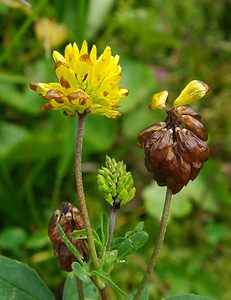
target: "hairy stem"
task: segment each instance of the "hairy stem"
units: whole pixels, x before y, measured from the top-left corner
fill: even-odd
[[[77,279],[77,285],[78,291],[78,295],[79,299],[78,297],[79,300],[84,300],[84,297],[83,284],[81,280]]]
[[[90,254],[92,261],[94,269],[97,269],[99,264],[98,261],[95,245],[93,239],[91,226],[87,208],[85,198],[83,186],[82,173],[82,148],[83,136],[84,122],[86,114],[78,114],[78,121],[77,134],[76,141],[75,162],[75,172],[76,182],[77,194],[81,213],[83,218],[84,224],[86,231]]]
[[[171,199],[172,195],[172,191],[171,190],[167,188],[164,206],[163,208],[160,226],[157,238],[150,261],[146,270],[144,276],[140,285],[134,298],[134,300],[139,300],[141,296],[144,289],[148,283],[150,279],[151,274],[156,264],[159,253],[163,244],[164,239],[167,226],[170,208]]]
[[[107,251],[111,250],[110,249],[111,241],[112,243],[114,229],[116,216],[116,209],[115,205],[111,206],[110,207],[110,213],[109,230],[109,235],[108,242],[106,248]]]

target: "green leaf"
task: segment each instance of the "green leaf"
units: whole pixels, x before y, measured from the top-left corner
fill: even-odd
[[[87,239],[86,229],[81,229],[79,230],[74,230],[72,234],[72,237],[75,239]]]
[[[55,300],[55,298],[36,272],[32,269],[26,265],[17,261],[8,258],[0,255],[0,300],[8,300],[12,299],[17,300]]]
[[[140,222],[130,231],[129,231],[125,234],[125,238],[126,238],[135,233],[143,231],[144,226],[144,222]]]
[[[91,115],[91,117],[86,119],[84,130],[84,137],[83,148],[85,149],[85,153],[91,153],[104,152],[108,150],[112,145],[114,141],[116,134],[117,123],[107,118],[102,118],[101,116]],[[97,127],[97,132],[100,132],[100,134],[96,134],[96,129]]]
[[[87,19],[87,24],[86,28],[87,30],[86,35],[88,39],[92,39],[98,31],[100,28],[105,22],[106,17],[115,1],[116,0],[102,0],[94,1],[96,0],[91,0],[89,6],[88,14]]]
[[[76,280],[76,278],[72,272],[70,273],[69,273],[66,279],[64,286],[62,300],[77,300],[79,299],[78,294],[78,290]]]
[[[195,276],[194,280],[193,281],[193,286],[195,290],[196,293],[200,295],[206,295],[209,297],[215,297],[215,299],[222,299],[222,297],[223,291],[222,286],[216,273],[217,272],[212,272],[209,270],[199,268],[200,271],[199,276]]]
[[[111,249],[118,249],[127,238],[132,235],[139,232],[143,232],[144,222],[139,222],[132,230],[128,231],[125,235],[125,237],[119,237],[115,238],[112,242]]]
[[[83,260],[83,258],[81,254],[76,248],[70,241],[66,235],[62,228],[58,223],[57,225],[58,231],[62,238],[65,244],[71,252],[72,252],[82,265],[86,264]]]
[[[125,238],[123,237],[118,237],[116,238],[112,241],[112,243],[110,249],[118,249],[119,247],[123,242]]]
[[[0,102],[1,102],[16,109],[21,112],[29,114],[33,116],[41,114],[40,105],[41,107],[41,99],[40,101],[36,101],[38,98],[36,94],[31,91],[30,90],[30,89],[26,87],[24,92],[22,92],[18,89],[13,84],[1,83],[0,86]]]
[[[11,123],[2,122],[1,124],[0,122],[0,158],[4,158],[6,156],[10,154],[10,153],[16,145],[23,142],[29,137],[29,133],[27,129],[21,126]]]
[[[229,236],[229,231],[230,231],[229,227],[225,224],[221,224],[217,222],[212,222],[205,225],[205,229],[209,243],[214,246],[218,245],[223,240]]]
[[[164,202],[166,191],[166,187],[162,188],[158,186],[153,182],[150,182],[152,183],[145,187],[143,191],[144,203],[146,210],[149,215],[154,217],[159,220],[161,214],[163,209]],[[189,191],[191,190],[189,184],[187,187],[182,190],[179,194],[173,196],[171,204],[171,211],[170,218],[173,216],[180,217],[184,217],[190,213],[192,209],[192,205],[190,200]]]
[[[150,66],[143,63],[135,60],[131,60],[127,58],[122,58],[121,64],[123,67],[123,76],[120,85],[126,87],[129,91],[129,95],[125,98],[120,101],[121,109],[121,113],[126,113],[131,111],[141,103],[143,103],[145,98],[151,93],[152,93],[155,87],[154,84],[154,77],[151,70]],[[147,106],[148,104],[150,102],[147,102]],[[146,100],[149,101],[149,99]],[[151,101],[151,96],[150,99]]]
[[[103,281],[107,283],[116,291],[121,295],[125,297],[125,299],[129,299],[129,298],[126,292],[124,291],[116,284],[109,278],[107,277],[103,274],[97,271],[93,270],[91,273],[96,276],[103,280]]]
[[[76,282],[76,278],[72,272],[70,273],[69,273],[66,279],[64,287],[62,300],[77,300],[79,299],[78,294],[78,290]],[[97,289],[90,281],[89,283],[83,282],[83,287],[85,299],[98,300],[99,298]]]
[[[127,256],[138,250],[140,248],[147,242],[149,236],[147,232],[141,231],[142,232],[138,232],[131,235],[129,235],[129,237],[125,239],[118,249],[118,259],[123,259]]]
[[[162,300],[216,300],[208,297],[197,295],[189,294],[187,295],[178,295],[165,298]]]
[[[90,278],[91,274],[87,265],[81,266],[83,265],[81,265],[77,262],[73,262],[72,265],[72,269],[76,277],[80,279],[81,281],[86,282],[90,282]]]
[[[25,230],[21,228],[13,227],[7,227],[9,228],[5,228],[0,234],[0,248],[6,250],[15,250],[19,247],[25,242],[27,238],[27,234]]]
[[[50,242],[49,238],[47,234],[47,229],[43,228],[45,229],[43,229],[39,231],[34,234],[29,238],[28,239],[26,243],[26,247],[29,249],[33,249],[33,250],[44,247],[45,245],[50,244]]]
[[[141,300],[149,300],[149,290],[147,286],[143,291],[141,295]]]
[[[102,251],[103,249],[103,245],[99,236],[96,230],[93,229],[92,232],[94,241],[96,245],[99,249],[99,251]]]
[[[105,274],[110,274],[112,270],[114,265],[117,261],[117,250],[113,250],[111,251],[107,251],[103,256],[101,262],[100,260],[100,265],[102,269]]]
[[[149,126],[153,123],[157,121],[159,121],[165,117],[162,111],[161,110],[153,111],[147,108],[151,99],[151,96],[138,107],[130,112],[123,118],[122,119],[122,129],[125,136],[127,138],[131,139],[136,140],[138,135],[140,131]]]

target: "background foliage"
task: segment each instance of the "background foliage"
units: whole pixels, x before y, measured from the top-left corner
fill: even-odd
[[[138,284],[150,256],[152,244],[157,231],[160,213],[163,204],[164,190],[154,184],[144,167],[142,150],[136,146],[136,137],[140,130],[163,117],[162,112],[150,112],[147,107],[153,93],[165,89],[170,90],[170,100],[174,98],[191,79],[204,80],[212,89],[204,101],[194,105],[201,113],[209,133],[209,142],[212,153],[211,158],[205,165],[199,177],[173,198],[170,222],[164,247],[150,285],[151,300],[182,293],[195,293],[225,300],[231,299],[230,282],[231,271],[230,262],[231,251],[230,247],[231,205],[230,189],[231,179],[231,120],[230,116],[231,78],[231,35],[230,1],[194,0],[185,1],[137,0],[83,0],[73,1],[31,0],[31,9],[12,1],[1,0],[0,5],[1,49],[0,62],[0,212],[1,216],[0,243],[0,253],[24,262],[35,268],[59,300],[66,275],[60,271],[47,236],[47,227],[52,211],[56,209],[61,201],[76,203],[73,166],[76,120],[64,116],[59,112],[40,112],[43,100],[27,87],[30,82],[45,82],[55,80],[51,55],[53,48],[62,52],[67,43],[75,41],[80,45],[83,39],[96,44],[100,51],[110,44],[114,54],[120,53],[123,70],[122,86],[129,88],[130,95],[121,102],[122,117],[116,120],[93,116],[87,118],[84,141],[84,179],[88,204],[93,225],[97,226],[102,212],[107,212],[108,206],[97,189],[96,178],[97,170],[104,161],[106,154],[126,162],[133,173],[138,192],[134,201],[119,211],[115,232],[121,235],[136,225],[138,219],[145,222],[145,229],[150,235],[149,241],[137,254],[133,254],[125,263],[119,264],[112,274],[115,282],[127,291],[132,291]],[[58,23],[47,26],[40,22],[44,17]]]

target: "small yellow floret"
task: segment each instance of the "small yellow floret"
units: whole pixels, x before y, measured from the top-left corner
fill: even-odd
[[[149,106],[152,109],[164,109],[166,106],[166,102],[168,95],[168,91],[164,90],[165,91],[162,91],[153,95],[152,100]]]
[[[186,105],[191,104],[197,101],[203,97],[205,96],[208,91],[209,88],[208,87],[204,82],[197,80],[193,80],[183,89],[181,93],[174,102],[174,107],[177,107]]]

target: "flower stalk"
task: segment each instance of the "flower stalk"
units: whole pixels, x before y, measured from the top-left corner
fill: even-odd
[[[113,237],[114,230],[116,217],[116,209],[117,211],[116,205],[112,205],[114,206],[110,206],[110,210],[109,227],[109,235],[108,242],[106,247],[106,251],[109,251],[110,249],[110,247]]]
[[[150,277],[154,267],[155,267],[157,260],[159,254],[162,247],[165,236],[169,216],[172,193],[172,191],[168,188],[167,188],[164,206],[163,208],[161,220],[158,234],[157,238],[150,261],[144,275],[140,285],[135,296],[133,300],[139,300],[141,296],[144,289],[150,280]]]
[[[99,264],[98,261],[95,245],[93,239],[91,226],[87,208],[85,198],[83,186],[82,173],[82,148],[83,136],[84,122],[86,115],[87,114],[78,114],[77,138],[76,142],[75,161],[75,172],[76,182],[77,194],[81,213],[83,218],[84,224],[86,230],[89,247],[90,254],[94,268],[97,269]]]
[[[93,239],[92,231],[90,221],[86,204],[83,186],[82,173],[82,145],[83,139],[84,121],[87,113],[82,114],[78,113],[78,122],[76,140],[75,163],[75,172],[76,182],[77,194],[81,213],[86,231],[89,248],[90,255],[93,264],[93,268],[97,270],[99,264],[95,246]],[[102,300],[107,300],[106,289],[105,285],[97,281],[94,281],[96,285],[99,290]]]

